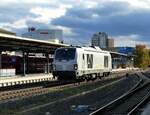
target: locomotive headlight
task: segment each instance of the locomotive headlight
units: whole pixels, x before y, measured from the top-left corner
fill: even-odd
[[[78,65],[76,64],[74,64],[74,70],[77,70],[78,69]]]

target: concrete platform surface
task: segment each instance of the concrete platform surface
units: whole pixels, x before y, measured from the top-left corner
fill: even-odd
[[[52,74],[29,74],[25,76],[17,75],[18,76],[5,77],[0,77],[0,87],[3,87],[17,85],[21,84],[34,83],[44,81],[56,80],[55,78],[54,80]]]

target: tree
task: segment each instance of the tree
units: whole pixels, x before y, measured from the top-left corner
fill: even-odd
[[[136,52],[135,65],[140,68],[144,68],[143,69],[148,67],[150,64],[150,59],[149,52],[146,48],[145,46],[141,45],[137,45],[136,48]]]

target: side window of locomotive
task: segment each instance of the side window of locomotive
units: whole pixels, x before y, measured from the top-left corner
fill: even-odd
[[[108,56],[104,56],[104,67],[108,67]]]
[[[87,67],[89,68],[93,68],[93,54],[87,54]]]
[[[84,54],[82,56],[84,61],[85,56],[84,58]]]

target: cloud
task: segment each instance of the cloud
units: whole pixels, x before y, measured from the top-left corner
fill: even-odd
[[[66,11],[66,8],[62,7],[56,8],[51,8],[53,9],[48,8],[37,7],[33,8],[29,11],[32,13],[38,16],[32,20],[43,23],[47,23],[47,24],[53,19],[58,18],[64,15],[65,15]]]
[[[63,33],[65,37],[69,36],[67,37],[73,37],[77,36],[77,33],[74,33],[71,28],[66,27],[62,26],[58,26],[51,25],[51,29],[52,27],[53,26],[53,28],[57,29],[61,29],[65,32]]]
[[[61,4],[61,3],[57,1],[53,1],[49,2],[49,0],[45,0],[41,1],[37,0],[37,1],[30,0],[22,1],[21,2],[17,0],[5,0],[7,1],[2,0],[0,6],[0,16],[1,16],[0,20],[0,24],[1,28],[4,28],[15,31],[20,35],[22,31],[18,29],[23,29],[23,30],[29,26],[34,26],[39,28],[44,27],[42,28],[46,27],[50,28],[50,21],[53,19],[58,18],[64,15],[67,9],[71,7],[71,5],[67,4]],[[11,7],[11,6],[15,6],[16,7]],[[62,25],[61,27],[63,27]]]
[[[65,26],[71,28],[75,33],[78,32],[82,36],[77,36],[80,37],[82,39],[90,40],[91,35],[96,32],[100,31],[104,31],[108,33],[109,35],[114,36],[129,36],[135,34],[139,34],[141,37],[146,35],[148,36],[150,35],[149,30],[150,32],[150,22],[149,24],[150,16],[150,10],[145,9],[141,9],[137,10],[131,8],[131,4],[130,4],[126,2],[122,2],[118,1],[120,2],[110,2],[106,3],[106,1],[103,5],[92,8],[72,8],[67,11],[65,15],[59,18],[52,20],[52,24],[57,25]],[[143,37],[143,40],[149,39]],[[87,35],[89,35],[88,38],[87,37],[86,39]],[[82,34],[81,32],[82,29]]]
[[[115,38],[115,46],[124,46],[124,47],[128,46],[133,47],[137,45],[135,44],[144,44],[148,46],[150,49],[150,41],[143,41],[142,36],[138,35],[137,35],[131,34],[133,35],[123,36],[114,36],[111,38]]]
[[[118,0],[121,1],[128,2],[132,8],[137,9],[150,9],[149,5],[150,7],[150,1],[148,0]]]
[[[150,0],[105,0],[65,0],[26,0],[22,1],[18,0],[1,0],[0,9],[0,26],[6,28],[13,30],[20,34],[25,31],[28,26],[33,26],[37,28],[60,28],[64,30],[64,37],[65,41],[69,43],[82,44],[90,44],[91,38],[93,33],[101,31],[107,32],[109,36],[113,36],[118,43],[115,45],[126,45],[128,42],[130,46],[140,42],[148,44],[150,33],[150,22],[149,24],[150,16]],[[124,44],[121,43],[121,40],[125,40]]]
[[[27,28],[26,21],[25,19],[21,19],[21,20],[16,21],[13,23],[12,24],[8,23],[3,24],[4,27],[7,28],[5,27],[10,28],[14,28],[18,29],[23,28]]]
[[[113,37],[115,40],[115,46],[135,46],[138,41],[139,41],[139,37],[141,36],[137,35],[129,35],[127,36],[113,36]]]

